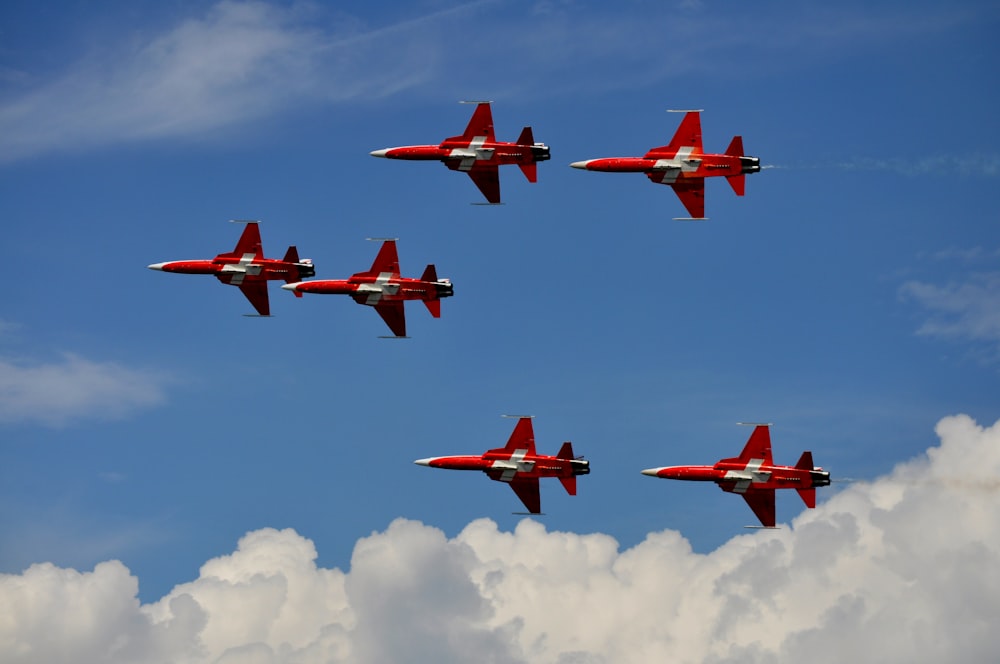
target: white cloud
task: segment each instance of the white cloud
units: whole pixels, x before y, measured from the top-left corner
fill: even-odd
[[[492,0],[456,4],[428,14],[401,18],[375,27],[361,18],[314,4],[224,0],[199,15],[142,37],[127,29],[117,43],[112,39],[103,51],[87,53],[56,78],[29,89],[30,75],[0,75],[25,92],[9,94],[0,103],[0,160],[8,162],[56,150],[78,149],[139,140],[207,135],[288,109],[359,99],[381,99],[405,90],[426,89],[445,99],[486,93],[499,99],[583,91],[587,94],[652,85],[696,71],[731,77],[733,57],[740,58],[742,74],[753,74],[755,57],[773,76],[775,67],[801,66],[812,57],[843,57],[873,45],[937,33],[971,20],[967,12],[872,12],[855,15],[850,10],[777,12],[772,15],[732,15],[701,11],[696,3],[681,3],[681,8],[640,3],[610,8],[601,3],[541,2],[526,11]],[[649,57],[663,50],[663,44],[712,43],[710,52],[672,48],[666,57]]]
[[[966,281],[940,286],[916,280],[904,283],[900,288],[900,297],[915,301],[929,312],[931,317],[918,328],[918,334],[949,339],[983,342],[1000,347],[1000,272],[987,272],[969,275]]]
[[[693,554],[688,542],[676,531],[658,532],[624,552],[610,536],[547,532],[539,522],[524,519],[514,532],[500,532],[491,520],[476,520],[452,540],[435,528],[401,519],[357,543],[349,572],[316,567],[313,543],[293,531],[266,529],[246,534],[233,554],[207,561],[196,580],[178,586],[156,603],[139,605],[136,580],[120,562],[104,562],[85,574],[40,563],[20,574],[0,576],[0,659],[6,662],[288,662],[462,662],[621,663],[659,661],[691,662],[996,661],[1000,655],[994,624],[1000,608],[1000,424],[984,429],[964,415],[939,422],[940,445],[873,482],[855,484],[795,520],[793,528],[737,536],[711,554]]]
[[[167,379],[163,373],[131,369],[112,362],[95,362],[67,352],[60,361],[46,364],[29,364],[0,358],[0,423],[31,422],[52,426],[62,426],[73,420],[89,419],[102,420],[121,418],[138,409],[157,405],[165,400],[163,386]]]

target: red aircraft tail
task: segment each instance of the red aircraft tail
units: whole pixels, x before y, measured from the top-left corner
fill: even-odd
[[[576,487],[577,489],[576,476],[560,477],[559,479],[569,495],[573,496],[577,495]],[[567,441],[561,447],[556,456],[557,458],[571,460],[575,458],[571,442]]]
[[[534,141],[532,129],[530,126],[525,126],[522,131],[516,142],[520,145],[530,146],[534,146]]]
[[[742,196],[745,194],[745,176],[742,174],[737,175],[727,176],[727,181],[733,189],[737,196]],[[736,157],[743,157],[744,150],[741,136],[734,136],[730,144],[725,153],[726,155]]]
[[[518,164],[522,172],[530,183],[537,183],[537,165],[534,161],[530,163],[526,163]]]
[[[423,302],[433,317],[440,318],[441,314],[441,301],[438,299],[434,299],[430,300],[423,300]]]
[[[559,477],[560,481],[569,495],[573,496],[577,495],[577,487],[576,476],[571,476],[567,477]]]
[[[420,278],[421,281],[432,282],[439,281],[436,273],[436,268],[434,264],[428,264]]]
[[[292,263],[297,263],[300,261],[296,246],[292,245],[293,246],[289,246],[283,259],[281,259],[285,262]]]
[[[795,466],[797,470],[814,471],[814,463],[811,451],[804,451]],[[815,488],[802,488],[796,490],[808,508],[815,508],[816,500]]]

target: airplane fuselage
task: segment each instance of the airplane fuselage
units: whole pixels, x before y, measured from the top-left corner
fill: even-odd
[[[344,280],[316,280],[285,285],[281,288],[302,293],[333,294],[343,294],[350,295],[364,304],[374,304],[378,301],[431,300],[453,296],[453,287],[450,281],[446,279],[434,282],[400,277],[392,278],[386,274],[381,274],[376,277],[354,277]]]
[[[643,172],[651,175],[674,173],[677,177],[700,178],[716,176],[729,176],[760,172],[759,158],[718,154],[707,154],[681,150],[674,153],[665,153],[650,152],[644,157],[621,157],[593,159],[571,163],[572,167],[586,170],[608,172]]]
[[[242,257],[219,257],[210,260],[206,259],[172,261],[148,265],[150,269],[167,272],[190,274],[205,274],[217,276],[221,280],[227,283],[234,282],[238,283],[248,277],[258,280],[285,280],[289,278],[298,279],[314,276],[315,269],[311,262],[295,263],[273,259],[255,259],[250,255]]]
[[[659,478],[692,481],[709,481],[717,483],[723,490],[739,492],[749,486],[758,489],[803,489],[813,487],[828,486],[830,482],[829,473],[819,469],[809,470],[786,466],[765,465],[752,461],[746,464],[721,462],[711,466],[675,466],[650,469],[642,471],[643,474]]]
[[[549,477],[571,477],[590,473],[589,461],[581,459],[567,459],[544,455],[530,456],[516,452],[512,454],[504,453],[500,454],[487,452],[483,455],[467,455],[435,457],[415,461],[416,465],[457,470],[476,470],[485,472],[495,479],[501,479],[499,475],[514,475],[526,479]]]
[[[544,144],[523,145],[509,142],[488,142],[484,139],[468,141],[446,141],[438,145],[419,145],[388,148],[371,152],[372,156],[394,159],[413,160],[435,160],[444,162],[455,170],[468,170],[475,163],[486,165],[528,164],[550,159],[550,149]]]

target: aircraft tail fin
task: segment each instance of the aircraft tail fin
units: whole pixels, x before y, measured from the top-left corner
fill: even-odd
[[[438,281],[437,273],[436,272],[436,268],[434,264],[428,264],[419,280],[423,281],[434,282]]]
[[[537,164],[533,162],[531,163],[526,163],[518,164],[522,172],[530,183],[537,183]]]
[[[745,192],[745,177],[742,173],[738,175],[732,175],[725,178],[733,189],[737,196],[744,196]]]
[[[560,481],[569,495],[573,496],[577,495],[577,480],[576,476],[571,476],[567,477],[559,477]]]
[[[814,470],[814,464],[811,451],[804,451],[795,466],[796,469],[810,471]]]
[[[556,456],[561,459],[574,459],[575,457],[573,451],[571,442],[567,441],[568,442],[564,442]]]
[[[731,156],[740,157],[744,156],[744,150],[741,136],[734,136],[730,144],[725,153],[726,155]]]
[[[440,318],[441,314],[441,303],[439,299],[433,299],[431,300],[423,300],[425,305],[431,314],[435,318]]]
[[[528,126],[525,126],[522,131],[517,140],[517,144],[522,145],[530,146],[534,145],[534,141],[532,127]]]
[[[284,262],[297,263],[300,261],[296,245],[289,246],[283,259]]]
[[[816,504],[816,495],[815,488],[800,488],[796,490],[808,508],[815,508]]]

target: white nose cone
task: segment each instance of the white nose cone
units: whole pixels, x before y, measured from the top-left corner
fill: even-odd
[[[651,468],[640,471],[644,475],[656,477],[658,473],[663,468]]]
[[[301,282],[297,282],[293,283],[288,283],[281,286],[282,289],[292,291],[296,291],[298,286]]]
[[[386,158],[389,148],[377,150],[370,152],[370,155],[376,157]]]
[[[160,262],[162,263],[158,263],[147,265],[148,269],[156,270],[158,271],[162,271],[164,266],[166,263],[164,262]]]
[[[413,463],[417,465],[430,466],[431,462],[436,458],[426,458],[420,459],[414,461]]]
[[[582,161],[573,162],[569,165],[574,168],[586,170],[591,160],[586,160]]]

